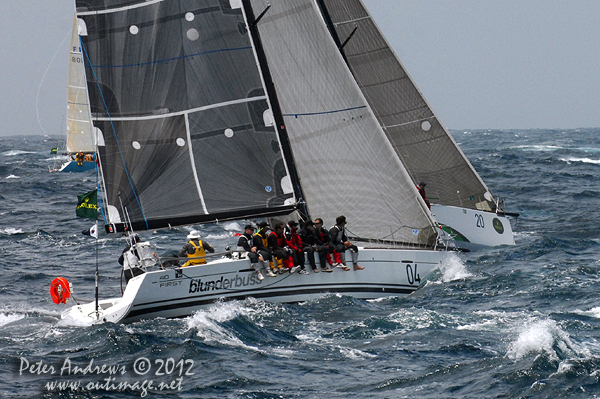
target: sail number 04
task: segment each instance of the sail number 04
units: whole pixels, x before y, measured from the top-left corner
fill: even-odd
[[[410,285],[412,285],[416,283],[419,284],[421,283],[421,279],[419,274],[417,270],[417,264],[407,264],[406,266],[407,278]]]

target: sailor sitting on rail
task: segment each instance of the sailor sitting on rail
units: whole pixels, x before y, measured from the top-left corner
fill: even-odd
[[[188,256],[188,261],[181,266],[186,267],[192,265],[198,265],[206,263],[206,252],[214,253],[215,251],[213,247],[204,241],[200,240],[200,235],[198,231],[192,230],[187,237],[189,241],[185,244],[183,246],[178,255],[180,258]]]
[[[259,280],[263,280],[264,278],[261,272],[261,266],[264,268],[267,275],[272,277],[276,276],[271,271],[269,264],[269,259],[264,259],[263,255],[259,252],[257,247],[253,243],[254,226],[250,225],[245,225],[244,233],[240,237],[238,241],[237,248],[238,251],[247,251],[242,253],[244,254],[250,259],[252,268],[256,271],[257,277]]]

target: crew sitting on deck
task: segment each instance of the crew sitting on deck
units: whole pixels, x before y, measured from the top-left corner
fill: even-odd
[[[284,223],[277,223],[274,228],[274,231],[271,232],[268,237],[268,245],[270,250],[274,256],[274,261],[277,265],[277,259],[281,260],[282,264],[282,268],[279,268],[279,273],[282,274],[286,271],[292,270],[293,265],[293,261],[284,233]]]
[[[324,272],[333,272],[333,267],[338,265],[336,264],[341,264],[340,256],[338,252],[334,250],[334,247],[330,239],[328,230],[323,227],[324,225],[323,219],[317,217],[314,222],[315,228],[315,234],[317,238],[317,244],[325,246],[327,250],[324,257],[321,257],[321,252],[319,252],[320,257],[321,267]],[[333,254],[333,260],[331,259]]]
[[[198,265],[206,263],[206,252],[214,253],[215,251],[213,247],[204,241],[200,240],[200,235],[198,231],[192,230],[187,237],[189,241],[185,244],[183,246],[178,255],[180,258],[187,257],[188,261],[183,264],[182,267],[186,267],[192,265]]]
[[[267,276],[272,277],[276,277],[276,265],[273,264],[274,258],[273,260],[272,254],[268,247],[268,234],[269,226],[267,222],[261,222],[258,226],[258,231],[254,234],[253,239],[253,246],[257,248],[257,252],[262,256],[265,261],[269,261],[270,266],[267,272]]]
[[[317,252],[320,260],[323,271],[326,271],[326,257],[328,249],[318,237],[313,222],[309,220],[304,223],[304,227],[299,232],[303,245],[303,251],[307,256],[314,273],[318,273],[320,271],[316,264],[315,256],[315,252]]]
[[[256,271],[257,277],[259,280],[263,280],[264,278],[260,270],[261,268],[261,263],[264,267],[267,275],[272,274],[270,270],[269,259],[265,260],[263,256],[258,252],[258,248],[253,245],[253,238],[254,226],[250,225],[246,225],[244,229],[244,233],[240,237],[238,241],[237,248],[238,251],[246,251],[245,253],[250,260],[252,268]]]
[[[345,232],[346,219],[344,215],[336,217],[336,224],[329,231],[330,238],[335,250],[339,252],[341,259],[341,265],[337,266],[346,271],[351,270],[346,266],[345,255],[346,248],[350,250],[355,271],[364,269],[364,267],[359,266],[357,262],[358,256],[358,248],[349,242]]]
[[[297,232],[298,224],[295,220],[290,220],[288,223],[288,227],[285,232],[286,241],[289,249],[290,248],[294,266],[290,271],[290,273],[294,273],[299,270],[299,274],[309,274],[305,269],[305,261],[303,249],[303,244],[301,238]],[[313,261],[314,259],[314,253],[313,255]]]

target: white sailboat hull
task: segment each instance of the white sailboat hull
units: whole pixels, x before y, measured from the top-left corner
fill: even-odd
[[[495,213],[451,206],[445,206],[432,203],[431,210],[434,215],[436,220],[442,225],[444,230],[453,238],[452,242],[457,248],[464,249],[473,249],[479,246],[488,246],[515,245],[512,227],[508,218]]]
[[[359,264],[366,268],[360,271],[335,269],[333,273],[313,273],[307,263],[308,275],[286,273],[275,277],[266,277],[262,281],[257,278],[247,259],[236,260],[222,259],[204,265],[148,272],[130,280],[122,298],[118,298],[100,301],[99,318],[95,312],[95,303],[74,306],[63,313],[63,317],[82,323],[105,322],[128,322],[159,317],[172,318],[186,316],[220,299],[231,300],[242,300],[249,297],[280,303],[300,302],[315,299],[328,293],[337,293],[363,299],[371,299],[391,296],[408,295],[416,290],[427,275],[440,266],[447,252],[425,250],[359,249]]]

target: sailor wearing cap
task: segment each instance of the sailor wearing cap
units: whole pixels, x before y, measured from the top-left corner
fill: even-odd
[[[200,235],[198,231],[192,230],[187,237],[189,241],[185,244],[183,246],[178,255],[180,258],[187,257],[188,261],[181,266],[186,267],[192,265],[198,265],[206,263],[206,252],[214,253],[215,251],[213,247],[204,241],[200,240]]]
[[[348,240],[345,231],[345,227],[347,222],[345,216],[341,215],[336,218],[336,224],[329,231],[330,238],[335,250],[340,254],[341,263],[336,266],[346,271],[351,270],[346,266],[345,253],[346,249],[350,251],[355,271],[364,269],[364,267],[359,266],[357,262],[358,258],[358,248]]]
[[[254,226],[249,224],[244,227],[244,233],[240,237],[238,241],[237,248],[238,251],[245,252],[251,263],[252,268],[256,271],[257,278],[262,281],[264,278],[261,272],[261,263],[264,268],[267,275],[272,277],[276,276],[271,271],[268,259],[264,259],[263,255],[259,252],[257,247],[254,243],[253,235],[254,231]]]

